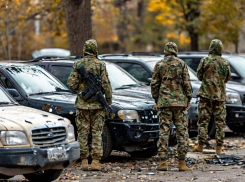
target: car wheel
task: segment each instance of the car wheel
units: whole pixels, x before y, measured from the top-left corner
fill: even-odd
[[[141,151],[127,152],[132,156],[130,157],[145,158],[149,158],[155,155],[157,155],[158,151],[157,147],[153,147],[155,148],[151,148]]]
[[[0,179],[8,179],[13,177],[14,176],[9,176],[2,174],[0,174]]]
[[[102,138],[103,144],[103,155],[101,159],[102,161],[106,161],[109,157],[112,151],[113,145],[112,135],[108,124],[105,124],[103,128]]]
[[[215,137],[216,131],[216,127],[214,117],[212,116],[208,126],[208,136],[212,139],[216,138]]]
[[[46,170],[43,172],[39,171],[41,172],[27,174],[23,174],[25,178],[32,182],[32,181],[35,182],[50,182],[55,180],[61,175],[63,170],[61,169],[57,170]]]

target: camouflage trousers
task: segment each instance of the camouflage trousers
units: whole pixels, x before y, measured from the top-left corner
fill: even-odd
[[[226,108],[225,101],[221,101],[211,100],[203,98],[200,98],[200,101],[198,107],[198,141],[200,144],[204,144],[206,141],[208,137],[208,125],[211,119],[212,113],[214,116],[216,128],[216,136],[215,134],[216,144],[218,146],[222,146],[224,138],[225,121],[226,117]]]
[[[170,129],[172,122],[174,123],[176,127],[176,131],[178,146],[178,158],[181,159],[185,159],[185,157],[187,153],[189,145],[188,122],[187,117],[187,113],[184,113],[184,112],[186,108],[180,107],[169,107],[167,108],[163,108],[161,109],[163,110],[158,112],[159,118],[160,131],[159,136],[159,140],[157,144],[158,146],[158,152],[161,159],[164,160],[168,159],[168,145]]]
[[[91,155],[93,159],[95,159],[100,160],[103,154],[102,135],[103,126],[103,122],[105,117],[105,113],[102,109],[92,110],[85,110],[77,109],[76,114],[77,115],[76,122],[78,130],[78,141],[80,144],[80,155],[88,157],[89,156],[88,137],[91,128],[92,136],[92,146]]]

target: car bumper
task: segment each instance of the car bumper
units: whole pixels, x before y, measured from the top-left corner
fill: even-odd
[[[117,145],[139,145],[142,147],[144,147],[148,145],[157,141],[159,137],[159,125],[158,123],[152,124],[140,123],[142,124],[125,123],[121,123],[111,122],[110,123],[111,130],[115,138]]]
[[[236,124],[245,125],[245,106],[243,105],[238,105],[226,104],[227,117],[226,118],[226,124]]]
[[[0,148],[0,173],[2,174],[11,176],[20,174],[31,173],[38,171],[52,169],[62,169],[67,167],[75,160],[79,159],[80,157],[80,147],[79,143],[76,141],[71,143],[62,145],[63,151],[65,151],[65,157],[61,159],[57,159],[48,157],[48,151],[52,150],[52,148],[47,149],[35,148],[27,147],[29,148]],[[10,170],[10,169],[14,169],[15,170]]]

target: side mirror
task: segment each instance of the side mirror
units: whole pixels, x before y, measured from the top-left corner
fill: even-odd
[[[23,100],[19,93],[16,89],[6,89],[10,94],[13,98],[14,97],[15,100],[18,101],[22,101]]]
[[[231,73],[231,77],[233,80],[240,79],[240,76],[235,73]]]
[[[152,79],[153,78],[147,78],[147,82],[150,84]]]

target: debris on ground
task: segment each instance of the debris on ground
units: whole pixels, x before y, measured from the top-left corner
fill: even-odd
[[[217,154],[212,158],[209,158],[205,159],[206,162],[212,164],[222,164],[224,166],[233,165],[237,164],[235,165],[240,165],[245,164],[245,159],[242,158],[238,156],[233,155]]]

